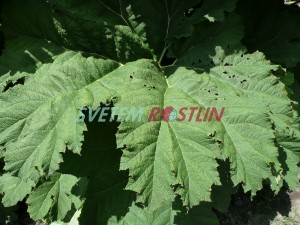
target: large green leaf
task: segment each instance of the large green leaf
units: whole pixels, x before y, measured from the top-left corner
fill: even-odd
[[[242,53],[225,56],[224,51],[218,47],[214,60],[215,66],[208,74],[177,66],[167,68],[164,72],[152,60],[141,60],[121,66],[116,62],[94,57],[85,58],[80,54],[67,52],[56,58],[53,63],[40,67],[24,86],[15,88],[3,94],[1,100],[6,109],[1,113],[2,125],[1,141],[6,144],[7,149],[5,154],[6,168],[21,179],[31,179],[37,182],[40,176],[52,174],[58,167],[61,157],[59,153],[65,151],[66,146],[76,153],[80,152],[83,131],[85,127],[80,123],[76,123],[77,110],[80,106],[89,105],[96,107],[100,102],[115,97],[116,107],[144,107],[143,123],[122,121],[117,136],[118,147],[125,148],[121,163],[121,170],[130,170],[130,178],[127,188],[138,193],[137,201],[148,205],[151,210],[158,210],[161,206],[173,201],[176,195],[180,195],[185,206],[192,207],[198,205],[200,201],[211,201],[211,185],[220,185],[217,158],[229,158],[231,162],[233,184],[243,183],[245,191],[251,190],[253,194],[262,187],[262,180],[272,176],[271,164],[278,164],[278,152],[272,127],[271,114],[275,123],[292,117],[292,106],[283,85],[270,72],[277,67],[269,64],[261,53],[247,55]],[[153,106],[160,107],[171,106],[175,108],[196,106],[206,108],[213,106],[218,108],[225,107],[226,112],[221,122],[199,123],[194,121],[174,122],[156,121],[148,122],[148,114]],[[34,100],[29,106],[22,98]],[[89,78],[81,76],[83,69],[86,75],[90,70]],[[24,103],[24,113],[12,109],[21,109]],[[58,85],[57,79],[64,82],[64,86]]]
[[[170,77],[166,80],[162,72],[148,61],[141,61],[130,63],[111,73],[110,77],[106,77],[103,81],[108,88],[115,88],[121,97],[117,106],[135,106],[144,107],[145,111],[149,113],[152,106],[161,107],[171,106],[176,109],[186,106],[206,107],[213,106],[227,108],[222,123],[201,123],[201,127],[198,122],[165,122],[160,120],[155,122],[147,122],[148,115],[144,115],[142,124],[137,122],[123,122],[120,127],[117,138],[119,148],[126,147],[121,162],[121,169],[129,169],[131,178],[126,188],[138,192],[137,202],[145,203],[154,209],[165,202],[169,202],[175,197],[175,193],[180,194],[185,205],[192,206],[196,205],[201,201],[209,201],[211,185],[220,183],[218,174],[216,170],[217,164],[215,159],[222,156],[231,160],[233,184],[243,183],[246,191],[251,190],[253,194],[262,187],[262,180],[272,176],[271,163],[278,163],[278,150],[274,142],[275,136],[272,128],[271,113],[274,118],[292,118],[292,108],[283,84],[279,82],[275,76],[271,75],[271,70],[277,68],[267,62],[261,53],[246,55],[242,53],[225,57],[219,48],[216,57],[222,57],[209,73],[199,74],[195,71],[180,67],[170,67],[164,72]],[[135,96],[133,100],[130,96]]]
[[[271,64],[260,51],[249,54],[240,42],[243,36],[243,25],[241,17],[247,22],[247,15],[226,14],[234,9],[236,1],[163,1],[159,0],[149,1],[43,0],[38,1],[28,0],[23,1],[11,0],[4,3],[2,30],[6,39],[6,48],[0,60],[0,158],[5,160],[5,172],[0,178],[0,192],[4,195],[2,202],[10,207],[28,196],[29,212],[34,219],[55,220],[69,220],[72,212],[81,207],[81,200],[73,194],[74,189],[85,199],[80,219],[82,224],[183,224],[217,224],[211,207],[225,212],[235,187],[240,184],[254,195],[262,186],[263,181],[269,179],[273,190],[279,191],[284,179],[292,189],[298,184],[296,172],[299,159],[299,123],[293,114],[293,105],[280,78],[273,75],[279,66]],[[117,130],[115,123],[93,124],[96,128],[102,126],[102,133],[78,120],[79,110],[85,106],[91,106],[95,109],[104,103],[119,107],[143,107],[142,121],[128,121],[123,118]],[[186,121],[169,121],[162,115],[154,121],[147,121],[152,107],[165,108],[171,106],[177,112],[183,107],[201,107],[203,111],[213,107],[225,110],[222,119],[207,122],[187,121],[194,114],[186,109]],[[282,61],[273,54],[277,38],[271,40],[272,45],[262,49],[270,59],[293,66],[297,63],[290,44],[299,37],[286,28],[287,38],[279,38],[288,57]],[[252,23],[248,21],[245,28],[249,38],[242,41],[251,50],[256,50],[249,34],[249,28]],[[177,58],[173,64],[163,67],[167,50],[169,56]],[[237,12],[242,12],[245,5],[252,4],[241,1]],[[85,137],[88,144],[81,146],[88,127],[91,132]],[[25,84],[9,88],[19,82],[20,78],[25,79]],[[124,152],[121,158],[118,148]],[[79,177],[87,177],[89,182]]]

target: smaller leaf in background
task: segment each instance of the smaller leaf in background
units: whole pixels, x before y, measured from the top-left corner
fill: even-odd
[[[9,83],[13,83],[22,78],[27,78],[43,65],[43,64],[52,63],[56,57],[57,57],[65,51],[65,49],[54,44],[48,41],[34,38],[24,37],[20,37],[6,42],[6,47],[3,54],[0,58],[0,93]]]
[[[87,191],[86,200],[84,203],[79,220],[80,225],[99,224],[113,224],[118,221],[125,216],[131,204],[135,197],[133,192],[123,190],[125,189],[126,181],[121,181],[110,186],[103,184],[107,181],[102,181],[100,175],[97,177],[91,177],[89,185]],[[123,179],[121,174],[118,180]],[[114,179],[115,181],[117,177],[115,173]]]
[[[0,57],[2,55],[4,47],[4,43],[5,43],[4,39],[4,35],[2,31],[1,30],[1,26],[2,26],[0,22]]]
[[[221,212],[227,212],[229,206],[231,201],[231,196],[236,193],[236,192],[238,188],[234,187],[233,183],[231,179],[230,168],[230,164],[229,160],[225,161],[218,160],[219,165],[218,172],[219,170],[221,185],[218,186],[213,184],[212,188],[212,194],[211,192],[212,204],[213,208],[214,208]]]
[[[280,79],[282,83],[283,82],[286,86],[286,89],[289,94],[292,95],[294,94],[294,90],[293,90],[292,86],[294,83],[295,82],[294,75],[294,74],[289,72],[284,75],[286,76],[284,76]]]
[[[243,19],[245,26],[245,34],[243,39],[243,43],[251,53],[258,50],[261,51],[266,55],[268,59],[283,66],[288,68],[296,66],[299,62],[300,48],[300,16],[299,18],[300,8],[296,6],[293,7],[289,6],[285,6],[283,0],[267,0],[263,1],[259,0],[240,0],[237,5],[237,12]]]
[[[236,0],[229,0],[225,1],[221,0],[202,0],[200,1],[193,1],[193,4],[188,5],[191,7],[185,9],[185,12],[179,11],[180,13],[175,14],[172,19],[174,20],[170,25],[170,30],[168,35],[169,39],[174,37],[177,38],[188,37],[192,35],[194,31],[194,27],[198,24],[206,20],[210,22],[223,21],[225,18],[225,14],[234,10],[235,8]]]
[[[295,81],[294,76],[294,74],[290,72],[287,72],[287,70],[281,67],[274,71],[274,75],[278,77],[283,84],[285,84],[287,92],[292,96],[294,92],[292,86],[293,85]]]
[[[110,122],[98,123],[98,121],[87,122],[87,132],[85,132],[85,140],[82,147],[81,156],[70,152],[64,154],[64,162],[61,167],[60,171],[73,173],[77,176],[88,177],[87,182],[87,188],[85,194],[81,196],[86,199],[83,204],[79,220],[81,225],[96,224],[108,224],[112,220],[117,220],[125,215],[134,198],[134,192],[124,191],[128,177],[128,172],[119,172],[119,164],[121,155],[121,151],[116,148],[115,140],[116,140],[115,134],[117,130],[118,123]],[[78,162],[83,165],[85,166],[78,166]],[[80,183],[78,188],[80,188]]]
[[[71,222],[66,223],[59,221],[54,222],[49,225],[79,225],[79,223],[78,219],[81,213],[81,210],[77,210],[79,211],[76,211],[74,215],[70,221]]]
[[[293,84],[295,80],[294,79],[294,74],[289,72],[287,72],[280,80],[285,84],[288,86],[292,85]]]
[[[115,13],[102,4],[105,1],[89,0],[59,1],[55,0],[44,1],[26,0],[20,2],[17,0],[12,0],[5,3],[3,9],[3,30],[6,36],[7,41],[19,37],[33,37],[37,39],[46,40],[50,41],[58,45],[69,49],[99,54],[104,56],[121,62],[125,62],[141,58],[153,58],[148,46],[143,42],[143,38],[136,34],[122,17],[122,16]],[[120,1],[115,1],[118,5]]]
[[[216,215],[212,210],[212,204],[207,202],[201,202],[199,205],[192,208],[187,212],[182,208],[180,210],[175,218],[174,224],[179,225],[197,225],[201,224],[210,225],[218,225],[220,224],[218,219]]]
[[[140,224],[149,225],[164,225],[168,224],[173,225],[184,225],[188,224],[191,225],[208,224],[210,225],[219,224],[215,214],[211,211],[212,209],[211,204],[203,204],[199,207],[197,206],[189,211],[187,215],[186,208],[182,206],[181,200],[177,199],[176,203],[166,203],[162,205],[154,211],[149,211],[148,209],[134,203],[135,198],[132,192],[130,192],[123,190],[126,183],[120,183],[104,191],[94,190],[94,196],[96,197],[89,196],[86,203],[86,207],[83,208],[79,221],[81,225],[97,224],[118,225],[136,225]]]
[[[2,52],[4,48],[4,44],[5,42],[4,38],[4,34],[2,30],[2,10],[4,2],[5,1],[1,1],[0,4],[0,57],[2,54]]]
[[[122,219],[118,220],[111,220],[107,225],[135,225],[139,224],[150,225],[196,225],[202,224],[209,225],[220,225],[215,213],[212,212],[212,204],[203,202],[198,205],[187,211],[185,207],[182,206],[181,200],[178,198],[172,203],[167,203],[161,206],[153,212],[147,210],[147,208],[143,208],[133,203],[130,207],[128,212]]]
[[[201,69],[207,71],[214,66],[213,57],[216,53],[215,50],[216,46],[220,46],[224,51],[226,55],[233,54],[231,53],[245,51],[244,47],[242,46],[240,42],[243,36],[243,25],[240,17],[234,14],[230,14],[223,22],[219,22],[211,23],[207,21],[195,26],[195,30],[193,34],[189,37],[181,40],[180,42],[176,42],[170,49],[168,53],[170,57],[176,57],[177,59],[174,65],[181,66],[185,66],[190,68],[194,68]]]

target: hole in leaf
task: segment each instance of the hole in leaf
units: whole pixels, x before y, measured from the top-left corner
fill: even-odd
[[[24,85],[25,79],[25,77],[21,77],[23,78],[20,78],[16,81],[14,83],[12,82],[7,83],[7,84],[4,89],[3,92],[7,91],[8,89],[12,88],[17,85],[20,84],[20,85]]]
[[[218,145],[222,144],[222,141],[220,140],[216,140],[216,141]]]

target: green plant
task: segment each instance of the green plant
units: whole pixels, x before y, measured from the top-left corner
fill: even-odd
[[[0,151],[5,164],[0,181],[0,189],[4,206],[13,206],[25,198],[31,219],[50,222],[60,220],[69,221],[77,210],[81,209],[80,224],[185,224],[219,224],[213,210],[226,211],[237,185],[242,184],[244,191],[254,194],[266,183],[277,193],[285,181],[291,189],[297,188],[300,141],[299,118],[296,111],[291,89],[287,87],[293,83],[293,76],[284,67],[295,71],[299,62],[298,56],[300,51],[299,35],[295,27],[299,26],[299,9],[286,8],[278,1],[193,0],[183,1],[156,0],[152,1],[44,0],[8,0],[3,3],[2,16],[2,29],[5,39],[5,48],[0,60],[0,143],[3,147]],[[78,122],[78,110],[90,105],[95,111],[99,107],[143,107],[144,112],[150,112],[153,107],[210,107],[225,108],[225,114],[220,122],[214,120],[210,123],[191,121],[178,122],[148,121],[148,114],[144,113],[140,121]],[[253,11],[260,20],[252,19]],[[269,30],[273,22],[278,25]],[[283,34],[277,35],[282,28]]]

